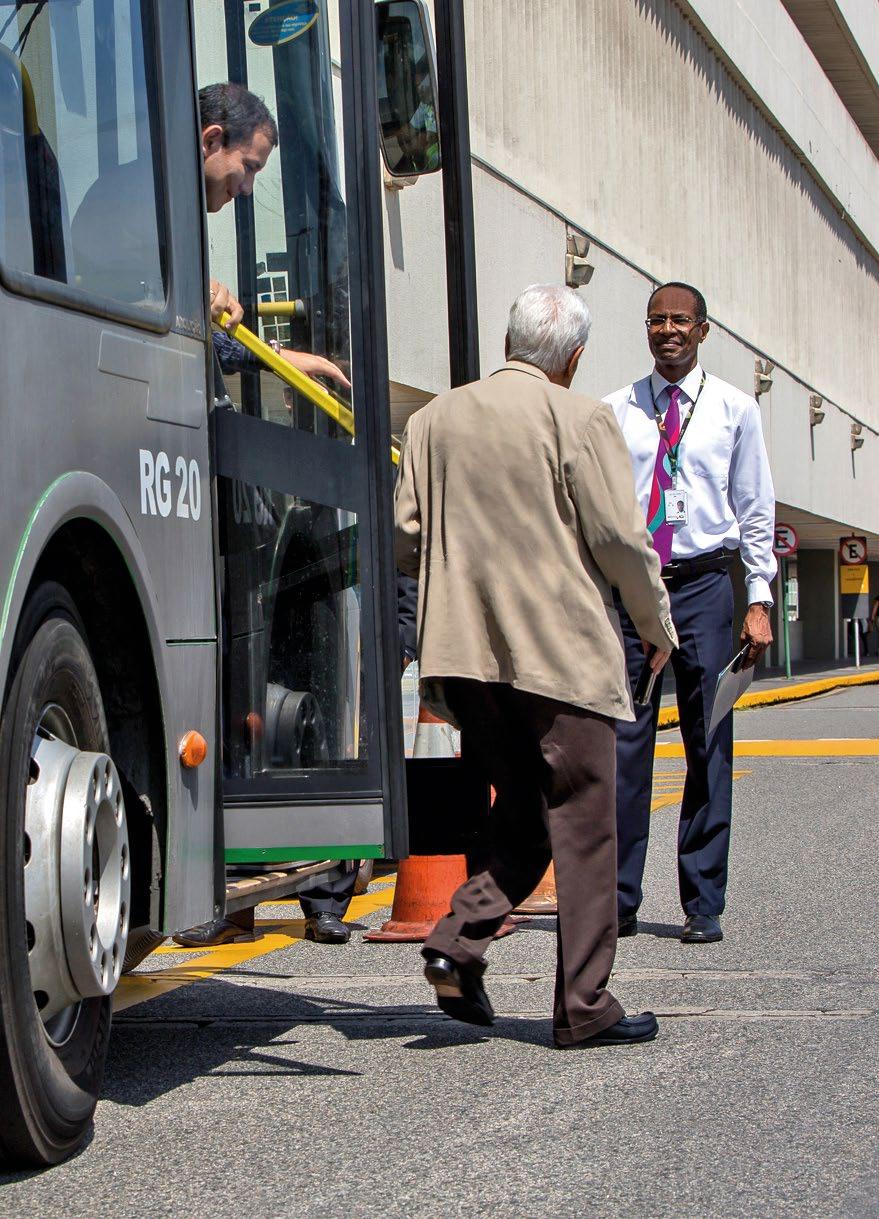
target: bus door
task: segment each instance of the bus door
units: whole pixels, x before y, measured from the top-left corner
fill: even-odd
[[[210,275],[229,285],[245,307],[245,325],[283,350],[326,357],[339,371],[321,378],[318,395],[296,392],[269,372],[242,371],[225,376],[228,399],[214,410],[222,621],[223,754],[226,864],[267,865],[311,859],[376,857],[406,852],[399,675],[391,536],[393,477],[388,420],[378,168],[373,13],[353,0],[266,4],[203,0],[195,7],[199,85],[230,79],[246,84],[277,118],[280,142],[249,196],[209,218]]]

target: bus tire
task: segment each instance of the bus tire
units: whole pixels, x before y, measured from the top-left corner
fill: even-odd
[[[65,589],[49,583],[38,589],[24,612],[16,640],[15,672],[0,723],[0,1015],[0,1157],[9,1164],[42,1167],[57,1164],[73,1154],[88,1135],[102,1082],[111,1025],[112,997],[84,998],[61,1013],[64,1028],[54,1041],[37,1008],[29,965],[29,926],[25,918],[25,794],[33,775],[32,752],[35,732],[48,707],[60,707],[75,735],[76,749],[107,753],[107,730],[99,684],[76,610]]]

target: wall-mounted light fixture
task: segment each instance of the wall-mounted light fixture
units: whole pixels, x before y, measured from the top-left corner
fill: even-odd
[[[594,272],[594,267],[586,261],[590,246],[590,242],[584,234],[568,229],[567,236],[565,266],[565,284],[574,289],[589,283]]]
[[[851,449],[853,452],[861,448],[864,444],[864,439],[861,435],[862,427],[861,423],[853,422],[851,425]]]
[[[809,399],[809,417],[810,427],[814,428],[822,423],[825,417],[825,412],[822,408],[823,402],[822,396],[818,394],[810,394]]]
[[[771,375],[775,366],[772,361],[755,358],[755,397],[759,397],[770,390],[772,386],[772,379]]]

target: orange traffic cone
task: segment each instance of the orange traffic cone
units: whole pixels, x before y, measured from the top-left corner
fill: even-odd
[[[399,863],[391,917],[377,930],[364,932],[363,940],[371,942],[422,942],[427,939],[437,922],[449,912],[452,895],[467,878],[466,861],[464,855],[445,855],[441,856],[411,856]],[[494,937],[500,938],[516,931],[516,924],[506,919]]]
[[[531,895],[517,907],[513,913],[517,915],[549,915],[558,913],[554,866],[551,862],[545,874]]]
[[[424,942],[438,920],[448,913],[451,896],[466,879],[466,861],[463,855],[425,856],[409,856],[399,862],[391,919],[385,922],[380,930],[365,932],[364,940],[376,942]]]
[[[399,861],[391,918],[378,930],[365,932],[363,939],[370,942],[424,942],[439,919],[449,912],[452,895],[467,878],[465,855],[416,856]],[[414,757],[452,757],[460,755],[460,733],[420,704],[414,749]],[[516,929],[515,924],[506,920],[494,938],[509,934]]]

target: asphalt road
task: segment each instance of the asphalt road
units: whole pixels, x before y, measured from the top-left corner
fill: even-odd
[[[736,763],[733,857],[722,944],[682,946],[673,852],[683,761],[660,757],[658,790],[674,799],[655,812],[641,935],[620,942],[613,988],[629,1010],[655,1009],[661,1035],[651,1046],[558,1052],[552,1048],[549,1021],[554,955],[553,919],[538,919],[493,947],[487,983],[500,1019],[484,1034],[438,1015],[419,972],[418,947],[363,944],[359,929],[344,949],[303,943],[295,904],[261,910],[275,925],[261,952],[197,981],[162,972],[185,964],[208,975],[212,958],[160,951],[141,968],[171,990],[118,1012],[93,1141],[73,1161],[48,1173],[0,1178],[0,1214],[20,1216],[407,1216],[622,1216],[678,1219],[879,1216],[876,1097],[879,1054],[877,825],[879,756],[857,755],[740,757]],[[802,704],[736,713],[738,740],[861,739],[879,735],[878,686],[840,692]],[[377,925],[386,917],[389,888],[359,900],[357,926]],[[139,997],[146,983],[133,983],[122,1003]]]

